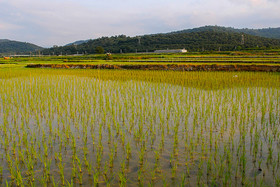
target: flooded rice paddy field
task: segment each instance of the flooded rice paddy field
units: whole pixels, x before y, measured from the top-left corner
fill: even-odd
[[[115,70],[57,70],[27,69],[11,70],[0,70],[0,185],[22,186],[53,186],[58,185],[81,186],[148,186],[178,186],[183,185],[238,186],[243,185],[264,186],[280,186],[280,73],[218,72],[179,72]]]

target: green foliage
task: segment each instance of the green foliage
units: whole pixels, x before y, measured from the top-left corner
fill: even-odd
[[[21,54],[25,54],[31,52],[35,52],[37,50],[42,50],[43,48],[30,43],[22,42],[7,40],[0,40],[0,54],[14,53]]]
[[[92,54],[96,52],[96,47],[100,46],[104,48],[106,52],[118,53],[147,52],[152,52],[158,49],[176,49],[185,48],[189,51],[228,51],[240,49],[240,50],[249,49],[261,49],[280,48],[280,40],[261,37],[235,32],[217,30],[208,30],[193,32],[178,32],[163,34],[146,35],[142,36],[139,41],[139,37],[131,37],[123,35],[118,36],[106,37],[99,38],[94,40],[90,40],[87,42],[79,45],[73,46],[69,46],[46,49],[44,53],[55,54],[59,54],[61,53],[66,54],[84,53],[88,54]],[[244,35],[244,44],[242,44],[242,35]]]
[[[273,28],[255,29],[250,29],[246,28],[242,29],[238,29],[230,27],[212,26],[206,26],[202,27],[191,29],[184,30],[176,32],[173,33],[184,33],[203,32],[207,31],[220,32],[228,32],[243,33],[255,36],[257,36],[269,38],[280,39],[280,27],[278,28]]]
[[[103,54],[104,52],[104,48],[100,46],[99,46],[95,48],[95,52],[98,54]]]

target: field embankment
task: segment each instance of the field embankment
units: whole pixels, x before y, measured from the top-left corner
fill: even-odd
[[[122,69],[145,70],[160,70],[183,71],[244,71],[267,72],[280,72],[280,66],[275,65],[222,65],[214,64],[210,65],[204,64],[200,65],[186,64],[156,64],[134,65],[120,65],[114,64],[116,65],[104,64],[29,64],[25,67],[30,68],[44,68],[67,69],[118,69]]]

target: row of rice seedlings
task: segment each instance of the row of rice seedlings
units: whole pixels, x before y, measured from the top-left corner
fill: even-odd
[[[206,90],[163,83],[157,83],[137,81],[105,81],[86,77],[60,76],[51,73],[46,75],[36,74],[32,76],[15,80],[4,79],[0,81],[1,91],[0,99],[1,113],[1,146],[4,157],[0,165],[9,166],[9,170],[4,170],[3,175],[4,181],[17,185],[38,183],[43,184],[56,184],[63,185],[75,183],[82,184],[117,184],[124,185],[128,183],[151,184],[178,184],[182,183],[199,185],[208,184],[216,185],[249,184],[252,177],[265,184],[277,184],[279,171],[279,151],[277,145],[279,138],[278,126],[279,122],[279,88],[258,88],[240,87],[222,90]],[[193,81],[197,78],[195,74],[179,74]],[[213,80],[213,85],[219,82],[209,74],[208,79]],[[167,74],[176,79],[178,74]],[[258,162],[257,172],[253,167]],[[26,160],[21,166],[19,160]]]

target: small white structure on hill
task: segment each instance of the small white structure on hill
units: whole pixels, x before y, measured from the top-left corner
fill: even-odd
[[[185,49],[169,49],[171,50],[168,49],[166,50],[157,50],[153,52],[156,53],[185,53],[188,51]]]

